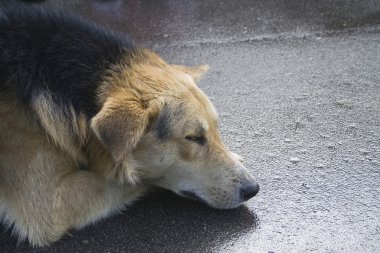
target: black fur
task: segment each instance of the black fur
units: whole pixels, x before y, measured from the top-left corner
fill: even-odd
[[[0,12],[0,91],[7,89],[16,91],[19,100],[28,104],[42,91],[50,91],[55,102],[59,107],[66,108],[71,104],[77,113],[82,112],[89,118],[95,115],[100,109],[96,102],[96,90],[110,65],[119,63],[121,59],[135,50],[134,46],[129,40],[83,20],[77,16],[63,11],[57,11],[29,6],[18,6],[12,8],[8,8]]]
[[[170,133],[170,127],[172,120],[170,109],[167,107],[169,106],[165,104],[158,117],[154,128],[156,135],[159,139],[163,139],[168,137]]]
[[[176,120],[180,120],[186,115],[185,111],[187,106],[183,103],[177,103],[177,104],[174,102],[170,104],[165,103],[163,106],[157,119],[154,126],[154,130],[157,137],[157,138],[162,139],[168,138],[171,134],[171,129],[173,124]]]

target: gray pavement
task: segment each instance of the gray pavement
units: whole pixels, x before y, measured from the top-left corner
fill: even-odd
[[[214,210],[199,203],[183,199],[165,191],[160,191],[137,202],[122,213],[79,231],[75,231],[50,247],[35,250],[24,244],[18,244],[8,231],[0,234],[0,252],[309,252],[380,252],[380,1],[274,1],[233,1],[221,0],[177,1],[173,0],[147,1],[55,1],[50,2],[78,12],[109,28],[129,34],[138,43],[155,49],[169,62],[193,65],[207,63],[212,68],[199,85],[209,96],[219,111],[222,135],[230,148],[243,156],[246,165],[256,177],[261,189],[259,194],[242,207],[228,211]]]

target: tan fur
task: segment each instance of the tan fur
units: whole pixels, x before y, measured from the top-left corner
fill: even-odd
[[[13,225],[15,231],[22,239],[27,238],[32,245],[39,246],[46,245],[57,240],[71,228],[79,228],[121,209],[127,204],[139,197],[152,185],[161,186],[182,195],[183,191],[193,191],[209,205],[218,208],[232,208],[242,204],[236,193],[241,182],[252,178],[238,160],[236,156],[226,148],[219,137],[216,111],[206,96],[196,85],[194,80],[198,80],[208,67],[203,66],[190,68],[166,63],[156,54],[147,50],[142,50],[131,57],[127,57],[125,62],[113,67],[105,76],[103,82],[98,91],[98,101],[101,106],[100,112],[88,122],[83,115],[77,115],[72,108],[68,118],[54,103],[48,91],[43,93],[32,102],[32,110],[14,102],[16,100],[13,94],[0,94],[0,214],[9,226]],[[160,117],[165,112],[170,116],[168,137],[157,138],[157,129]],[[204,146],[187,140],[186,136],[203,134],[207,140]],[[88,170],[79,170],[80,165],[86,165]]]
[[[70,109],[70,121],[62,113],[62,111],[55,109],[51,96],[48,92],[41,93],[32,103],[32,106],[37,116],[39,122],[52,140],[63,149],[75,160],[81,162],[85,162],[85,159],[82,155],[80,148],[86,141],[86,137],[87,133],[86,128],[86,123],[83,115],[77,116],[72,107]]]

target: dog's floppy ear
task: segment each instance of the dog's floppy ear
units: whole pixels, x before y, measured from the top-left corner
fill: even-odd
[[[129,98],[125,96],[119,97],[112,97],[106,100],[101,110],[91,121],[91,127],[98,138],[101,142],[108,150],[112,154],[113,158],[116,163],[121,163],[130,152],[136,147],[147,127],[153,108],[146,107],[144,104],[134,98]]]
[[[204,74],[208,71],[209,67],[208,65],[201,65],[193,67],[191,67],[180,65],[171,65],[175,68],[191,76],[195,82],[198,82]]]

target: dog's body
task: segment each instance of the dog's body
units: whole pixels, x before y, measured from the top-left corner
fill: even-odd
[[[155,185],[169,189],[181,195],[199,199],[216,208],[234,208],[257,193],[258,187],[235,156],[223,145],[218,135],[216,113],[210,102],[194,83],[207,70],[204,66],[192,68],[167,64],[153,52],[135,47],[125,38],[106,31],[72,16],[58,12],[33,9],[18,8],[0,13],[0,212],[6,224],[13,227],[21,238],[27,238],[32,245],[42,246],[57,240],[71,228],[79,228],[120,209],[143,194],[149,186]]]

